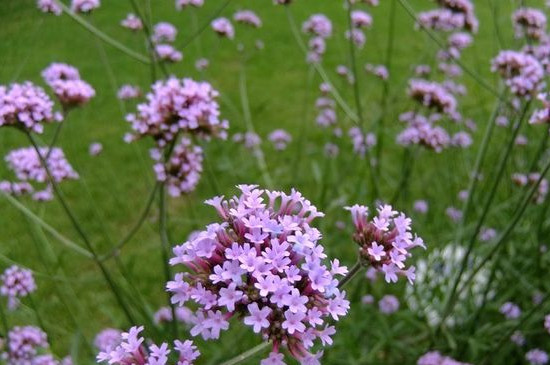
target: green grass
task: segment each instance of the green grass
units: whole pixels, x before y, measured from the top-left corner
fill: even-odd
[[[264,21],[264,27],[256,31],[238,25],[236,41],[220,40],[208,29],[183,49],[184,61],[168,68],[176,76],[207,80],[222,92],[222,115],[231,122],[230,134],[246,131],[239,90],[239,78],[244,66],[253,125],[264,141],[262,147],[276,190],[296,188],[328,215],[319,222],[327,252],[350,266],[355,262],[355,247],[350,238],[351,224],[343,206],[357,202],[372,205],[368,192],[371,188],[365,161],[354,156],[348,137],[337,138],[315,125],[313,105],[321,78],[310,70],[289,28],[284,9],[270,5],[270,0],[233,0],[222,14],[228,17],[239,8],[253,8]],[[100,253],[106,253],[126,234],[137,220],[154,183],[148,155],[149,140],[125,145],[121,138],[130,129],[123,116],[135,109],[135,103],[120,103],[115,92],[124,83],[136,84],[146,91],[151,83],[150,69],[94,37],[67,16],[53,17],[38,12],[32,0],[0,1],[0,84],[30,80],[43,85],[39,72],[54,60],[78,66],[82,77],[96,89],[97,95],[86,107],[70,112],[59,143],[82,179],[61,184],[70,205]],[[369,293],[378,298],[390,292],[403,300],[404,285],[369,284],[366,280],[356,280],[347,288],[353,303],[349,316],[339,322],[334,345],[325,351],[325,364],[409,364],[433,345],[449,354],[462,355],[464,360],[478,359],[511,324],[503,323],[497,311],[500,304],[510,298],[528,308],[533,289],[546,290],[541,275],[547,267],[547,256],[538,260],[536,226],[540,207],[531,206],[512,237],[497,273],[497,299],[486,307],[472,334],[466,327],[435,337],[422,318],[407,310],[404,299],[399,313],[384,317],[374,308],[360,305],[360,296]],[[7,266],[10,259],[35,271],[39,288],[34,297],[57,355],[73,352],[83,364],[87,355],[83,341],[107,326],[127,329],[129,325],[93,262],[65,248],[56,238],[44,233],[4,199],[0,199],[2,215],[0,257]],[[367,32],[367,45],[357,53],[360,87],[366,127],[370,130],[381,116],[385,119],[384,146],[378,179],[381,199],[390,200],[401,177],[403,149],[393,142],[402,127],[396,117],[413,106],[405,94],[406,81],[412,74],[412,64],[431,63],[438,48],[422,31],[414,31],[412,18],[396,3],[396,24],[389,90],[389,108],[383,116],[382,82],[362,72],[364,63],[384,63],[389,39],[390,0],[371,10],[375,27]],[[413,215],[415,231],[423,237],[430,250],[451,242],[456,228],[443,213],[449,205],[461,206],[456,194],[466,187],[487,120],[497,99],[466,74],[461,79],[468,88],[468,96],[461,98],[461,112],[478,124],[474,146],[466,150],[448,150],[438,154],[419,150],[408,187],[395,207]],[[215,195],[232,195],[238,183],[265,183],[252,154],[229,140],[205,144],[207,167],[197,191],[186,197],[169,200],[169,227],[171,243],[182,243],[190,232],[215,220],[215,213],[201,202]],[[155,205],[139,233],[123,248],[120,258],[151,312],[166,304],[158,227],[158,210]],[[514,7],[514,1],[492,0],[475,4],[481,27],[473,46],[464,52],[463,62],[496,90],[499,82],[489,71],[489,60],[502,48],[517,48],[522,44],[513,38],[509,15]],[[297,0],[290,9],[300,25],[311,13],[325,12],[335,24],[323,65],[348,105],[355,111],[353,90],[333,72],[337,64],[349,64],[348,44],[343,35],[347,27],[346,13],[339,0]],[[544,133],[541,127],[526,127],[520,132],[530,138],[529,146],[515,149],[486,225],[502,231],[510,219],[521,193],[510,185],[507,177],[514,171],[525,171]],[[101,8],[85,19],[101,30],[136,51],[146,55],[144,38],[120,27],[119,22],[131,9],[130,0],[104,0]],[[152,17],[154,21],[169,21],[179,28],[176,45],[184,44],[221,4],[222,0],[208,0],[202,10],[175,12],[172,0],[153,0]],[[234,321],[231,330],[215,343],[198,342],[203,355],[200,363],[221,363],[260,342],[250,331]],[[72,241],[82,244],[57,202],[37,203],[21,198],[23,204]],[[489,186],[508,130],[498,128],[484,166],[480,198]],[[0,155],[13,148],[29,145],[22,133],[5,128],[0,131]],[[275,152],[266,137],[275,128],[286,128],[295,138],[286,151]],[[32,310],[25,308],[8,316],[10,325],[34,323]],[[430,200],[430,213],[425,217],[415,217],[411,208],[414,199]],[[323,157],[323,145],[329,140],[340,145],[340,155],[331,161]],[[516,361],[524,355],[509,344],[498,355]],[[87,147],[95,140],[104,144],[104,154],[90,158]],[[206,56],[212,65],[203,75],[195,70],[194,61]],[[346,132],[353,124],[340,110],[339,126]],[[430,1],[409,1],[416,10],[432,8]],[[252,45],[261,38],[266,48],[258,53]],[[2,163],[0,174],[1,179],[13,177]],[[336,230],[335,221],[349,222],[345,231]],[[54,128],[49,126],[41,139],[49,142]],[[107,266],[121,279],[121,274],[111,260]],[[482,255],[489,248],[478,244],[475,251]],[[481,201],[475,200],[474,212],[479,214]],[[245,54],[237,52],[237,43],[244,44]],[[66,310],[71,310],[78,323],[73,323]],[[542,342],[534,335],[530,346]],[[529,5],[541,5],[542,1],[528,1]],[[415,258],[427,255],[423,252],[416,252]]]

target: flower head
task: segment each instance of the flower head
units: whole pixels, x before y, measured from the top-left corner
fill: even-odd
[[[11,310],[17,308],[19,304],[19,299],[28,295],[36,290],[36,284],[32,273],[29,269],[24,269],[18,266],[14,265],[4,271],[4,272],[0,278],[2,281],[2,285],[0,288],[0,294],[8,298],[8,306]]]

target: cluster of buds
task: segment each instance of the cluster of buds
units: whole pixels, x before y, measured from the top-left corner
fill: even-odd
[[[211,26],[215,33],[219,35],[220,37],[224,38],[233,39],[235,36],[235,30],[232,24],[229,19],[222,17],[214,19],[211,23]]]
[[[499,73],[512,93],[519,97],[524,97],[529,98],[540,89],[544,76],[544,70],[542,66],[536,58],[526,53],[508,50],[503,50],[492,60],[491,71]]]
[[[370,266],[384,273],[387,283],[398,281],[398,276],[405,276],[412,283],[415,278],[415,267],[411,266],[406,269],[406,259],[411,256],[411,250],[416,247],[425,247],[422,239],[411,232],[411,219],[404,214],[396,211],[389,205],[380,205],[377,210],[378,214],[370,222],[368,218],[369,210],[367,206],[356,205],[345,208],[351,212],[355,229],[353,240],[360,246],[359,251],[361,259]]]
[[[532,173],[528,174],[514,173],[512,176],[512,181],[517,185],[521,187],[528,186],[535,186],[540,179],[537,189],[534,194],[532,199],[535,204],[542,204],[545,200],[549,190],[549,184],[547,178],[541,178],[541,173]]]
[[[328,17],[323,14],[313,14],[302,24],[302,31],[311,36],[311,37],[308,43],[309,47],[309,51],[307,57],[307,61],[310,63],[316,63],[320,62],[322,57],[326,51],[326,39],[332,36],[332,23]]]
[[[50,87],[66,111],[72,108],[81,106],[89,102],[89,100],[95,96],[95,90],[86,82],[81,79],[79,72],[76,68],[70,65],[62,63],[53,63],[41,72],[44,80]]]
[[[516,37],[520,38],[523,37],[527,37],[528,39],[537,41],[543,38],[546,34],[547,19],[545,14],[540,10],[532,8],[520,8],[513,13],[512,18]]]

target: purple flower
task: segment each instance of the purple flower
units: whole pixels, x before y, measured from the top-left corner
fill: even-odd
[[[507,50],[503,50],[492,60],[491,67],[491,71],[499,73],[503,78],[513,94],[520,97],[530,97],[540,89],[544,74],[544,69],[536,58],[532,56],[522,52]]]
[[[268,138],[273,144],[275,149],[278,150],[285,150],[287,146],[292,140],[292,136],[286,131],[282,129],[277,129],[270,133]]]
[[[548,354],[545,352],[539,349],[533,349],[529,351],[528,351],[525,356],[526,360],[532,365],[543,365],[548,363],[549,359]]]
[[[229,39],[233,39],[235,36],[235,31],[233,26],[230,21],[226,18],[220,17],[221,18],[217,18],[212,21],[211,26],[215,33],[217,33],[220,37],[224,37]]]
[[[94,344],[98,350],[103,352],[107,352],[113,349],[121,343],[122,339],[122,331],[112,328],[106,328],[97,334],[94,340]]]
[[[270,322],[267,318],[273,310],[269,307],[264,307],[260,310],[257,303],[248,304],[247,308],[250,314],[250,315],[244,318],[244,323],[247,325],[252,326],[255,333],[259,333],[263,328],[269,328]]]
[[[37,0],[37,5],[38,9],[45,13],[50,13],[55,15],[58,16],[62,14],[62,9],[57,2],[57,0]]]
[[[379,309],[381,313],[387,314],[391,314],[395,312],[399,309],[399,301],[396,296],[390,295],[386,295],[382,297],[382,298],[378,303]]]
[[[154,25],[153,33],[150,39],[155,43],[167,43],[174,42],[176,38],[177,34],[177,28],[170,23],[166,22],[160,22]]]
[[[202,7],[204,4],[204,0],[176,0],[176,9],[178,10],[182,10],[182,9],[190,6],[197,7]]]
[[[304,22],[302,26],[302,30],[304,33],[308,33],[318,37],[325,38],[329,38],[332,34],[332,22],[323,14],[313,14]]]
[[[141,92],[140,87],[127,84],[121,86],[117,92],[117,98],[121,100],[126,100],[133,99],[137,98],[141,96]]]
[[[541,11],[537,9],[524,7],[517,10],[513,13],[512,19],[514,26],[516,38],[526,37],[532,40],[539,40],[546,35],[546,30],[547,20],[545,14]]]
[[[19,299],[30,294],[36,290],[36,285],[31,270],[20,268],[19,266],[13,265],[4,271],[4,272],[0,278],[2,281],[2,285],[0,288],[0,294],[8,298],[8,308],[13,310],[19,306]]]
[[[82,13],[89,13],[93,10],[99,8],[100,4],[100,0],[72,0],[71,3],[71,9],[73,12]]]
[[[240,10],[242,11],[238,11],[234,14],[233,18],[235,22],[245,24],[256,28],[260,28],[262,26],[262,22],[261,20],[256,13],[250,10]]]
[[[499,312],[503,314],[507,319],[516,319],[520,317],[521,315],[521,309],[515,304],[511,302],[506,302],[500,307]]]
[[[126,17],[121,21],[120,25],[125,28],[135,31],[143,29],[143,24],[140,18],[134,14],[132,13],[128,13]]]

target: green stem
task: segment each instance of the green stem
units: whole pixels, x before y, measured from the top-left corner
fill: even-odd
[[[106,43],[121,51],[131,57],[145,64],[149,64],[151,62],[146,57],[142,55],[137,52],[132,50],[116,40],[112,38],[95,27],[88,22],[83,18],[75,13],[71,10],[61,1],[57,0],[56,3],[62,8],[63,12],[70,16],[71,18],[90,32],[95,36],[102,40]]]
[[[231,0],[225,0],[222,4],[201,26],[201,27],[192,34],[189,39],[184,42],[183,42],[181,47],[182,49],[186,47],[191,43],[198,37],[207,29],[209,28],[212,21],[219,16],[226,7],[230,4]]]
[[[337,286],[338,289],[341,289],[343,287],[360,272],[363,267],[362,261],[358,260],[354,266],[350,270],[346,275],[345,277],[340,280]]]
[[[272,342],[265,342],[261,344],[260,344],[241,354],[227,361],[222,363],[221,365],[235,365],[240,363],[254,356],[270,346]]]
[[[39,326],[43,331],[47,332],[45,325],[39,312],[35,302],[32,294],[29,294],[28,297],[30,305],[35,314],[36,319]],[[51,343],[51,338],[50,341]]]

